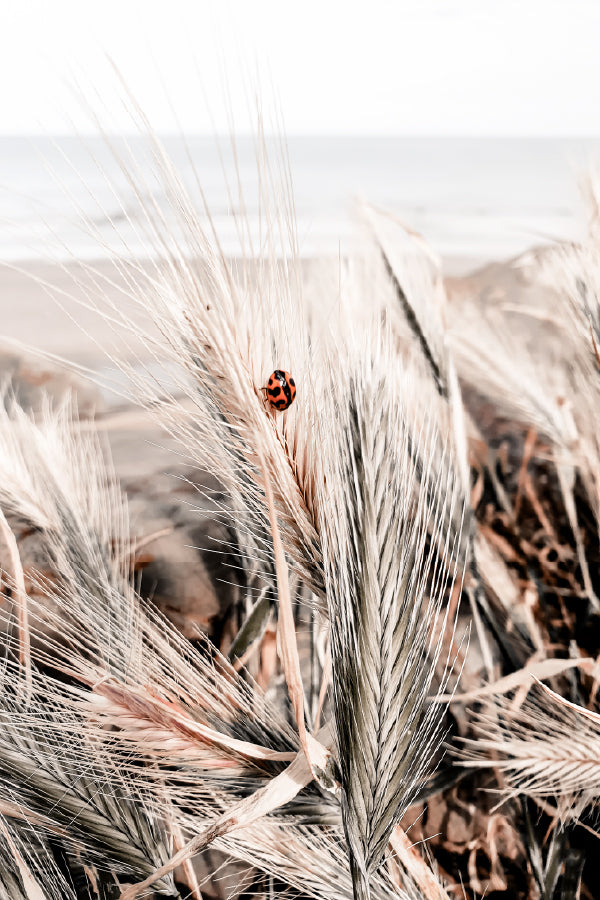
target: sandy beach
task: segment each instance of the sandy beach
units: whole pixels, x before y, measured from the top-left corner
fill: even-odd
[[[0,262],[0,340],[16,341],[47,354],[63,357],[66,361],[98,371],[109,366],[108,352],[131,363],[136,358],[145,361],[147,357],[143,343],[135,332],[124,334],[95,310],[110,304],[116,305],[143,330],[151,334],[152,326],[140,307],[130,298],[127,282],[127,262],[116,265],[106,258],[89,263],[69,262],[62,264],[38,260],[9,264]],[[482,265],[482,260],[467,255],[443,259],[443,273],[449,277],[461,278]],[[304,260],[303,267],[311,267],[311,260]]]
[[[0,312],[2,324],[0,332],[2,338],[21,342],[43,352],[63,357],[70,362],[97,370],[107,365],[107,350],[129,361],[138,353],[143,353],[142,344],[133,332],[125,336],[94,310],[114,303],[143,328],[148,326],[139,307],[128,297],[126,277],[121,267],[116,266],[108,260],[101,260],[90,263],[69,262],[61,264],[39,260],[12,264],[0,264]]]

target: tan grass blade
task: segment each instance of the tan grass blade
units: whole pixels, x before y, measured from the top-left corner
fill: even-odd
[[[553,677],[574,668],[579,668],[589,675],[598,677],[598,663],[587,656],[569,659],[558,658],[532,662],[522,669],[512,673],[494,682],[466,692],[457,692],[453,694],[443,694],[432,698],[432,702],[444,703],[453,702],[462,703],[498,694],[506,694],[520,687],[532,687],[535,679],[544,679]]]
[[[0,819],[1,826],[0,832],[0,897],[4,900],[29,900],[33,896],[38,897],[43,896],[44,900],[78,900],[73,881],[56,860],[52,844],[43,834],[13,818]]]
[[[400,826],[395,826],[390,837],[390,845],[401,864],[422,893],[424,900],[449,900],[449,894],[433,872],[415,849],[407,835]]]

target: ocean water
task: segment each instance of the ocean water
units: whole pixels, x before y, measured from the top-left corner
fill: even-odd
[[[394,211],[408,226],[422,233],[434,249],[445,258],[492,259],[512,256],[533,245],[581,236],[587,218],[578,185],[589,166],[600,163],[600,140],[584,139],[305,137],[291,137],[287,140],[300,254],[343,253],[354,242],[357,199]],[[33,138],[0,136],[0,260],[99,258],[111,253],[146,254],[151,251],[146,215],[139,204],[138,192],[153,215],[175,229],[175,220],[162,186],[156,178],[147,141],[140,137],[112,139],[80,137]],[[254,142],[248,137],[237,138],[235,159],[227,139],[167,136],[163,140],[178,177],[190,192],[201,218],[208,224],[202,205],[203,194],[225,252],[235,255],[241,250],[235,217],[243,209],[255,247],[260,241],[262,210],[260,203]],[[135,170],[135,183],[131,183],[119,159]],[[237,191],[236,170],[243,188],[243,197]],[[275,141],[270,152],[277,158]]]

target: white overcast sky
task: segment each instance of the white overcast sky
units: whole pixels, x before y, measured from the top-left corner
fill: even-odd
[[[0,0],[0,131],[4,133],[65,132],[71,129],[93,130],[72,86],[78,84],[92,108],[109,107],[112,130],[133,130],[115,89],[115,78],[105,57],[110,54],[157,131],[175,131],[171,102],[186,133],[228,130],[223,101],[226,85],[237,130],[243,130],[244,113],[248,108],[248,72],[259,71],[264,104],[271,107],[274,84],[288,133],[539,135],[600,135],[600,0],[345,0],[143,0]]]

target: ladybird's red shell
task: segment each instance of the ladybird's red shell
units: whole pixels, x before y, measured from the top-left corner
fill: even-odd
[[[282,370],[275,370],[269,378],[266,390],[267,397],[271,405],[278,410],[285,410],[292,404],[296,396],[296,387],[295,382],[290,373]]]

